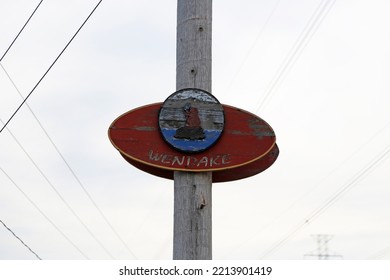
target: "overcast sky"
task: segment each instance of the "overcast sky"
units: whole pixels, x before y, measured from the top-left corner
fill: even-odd
[[[240,181],[213,184],[213,259],[310,259],[309,254],[317,254],[317,234],[329,235],[328,253],[338,259],[390,259],[390,178],[389,174],[390,132],[389,94],[390,50],[390,2],[386,0],[268,0],[215,0],[213,4],[213,93],[221,103],[232,105],[257,114],[271,125],[276,133],[280,154],[274,165],[261,174]],[[112,121],[126,111],[146,104],[163,101],[175,91],[176,0],[144,1],[107,0],[102,3],[76,38],[30,97],[28,104],[47,133],[40,126],[27,106],[23,107],[0,136],[0,219],[35,252],[43,259],[171,259],[173,231],[173,182],[144,173],[125,162],[108,140],[107,131]],[[45,0],[1,63],[23,96],[29,93],[96,4],[97,0]],[[0,56],[4,53],[39,1],[15,0],[0,0]],[[22,100],[6,73],[0,68],[0,118],[5,123]],[[36,259],[34,255],[0,223],[0,259]],[[55,144],[66,164],[51,142]]]

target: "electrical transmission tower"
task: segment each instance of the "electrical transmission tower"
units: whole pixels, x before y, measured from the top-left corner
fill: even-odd
[[[328,244],[333,237],[332,235],[320,234],[316,235],[311,236],[316,239],[317,247],[317,249],[307,254],[305,254],[305,257],[315,257],[319,260],[328,260],[332,258],[336,258],[343,259],[342,255],[337,254],[333,253],[330,253],[329,250]]]

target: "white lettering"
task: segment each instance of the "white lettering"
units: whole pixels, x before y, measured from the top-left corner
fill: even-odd
[[[231,163],[230,156],[229,154],[226,154],[222,156],[222,164],[227,164]]]
[[[216,161],[220,158],[220,155],[217,155],[217,156],[213,158],[214,157],[210,158],[210,167],[215,166],[213,165],[217,166],[221,164]]]
[[[166,166],[179,167],[203,167],[203,168],[220,166],[221,165],[227,165],[232,163],[231,159],[229,154],[221,154],[210,156],[206,156],[200,157],[181,155],[183,156],[176,156],[169,154],[161,153],[150,150],[148,153],[148,157],[150,161],[157,162]]]
[[[164,154],[161,160],[162,163],[166,164],[170,164],[172,163],[171,159],[172,157],[173,156],[169,155]]]
[[[196,165],[197,159],[193,157],[188,157],[187,159],[187,163],[186,167],[192,166]],[[191,165],[191,160],[195,162],[192,164]]]
[[[149,159],[155,161],[159,161],[161,159],[162,155],[161,153],[160,155],[157,153],[153,154],[153,150],[150,150],[149,153]]]
[[[174,156],[172,163],[172,165],[176,165],[174,164],[176,163],[181,166],[183,165],[185,158],[185,156],[183,156],[181,157],[181,161],[180,161],[178,156]]]
[[[208,162],[208,158],[205,156],[203,157],[202,158],[198,163],[197,166],[198,167],[203,164],[205,168],[206,166],[207,168]]]

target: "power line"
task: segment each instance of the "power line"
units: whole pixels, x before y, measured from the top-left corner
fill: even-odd
[[[17,139],[7,127],[9,133],[24,152],[39,172],[55,192],[63,202],[66,206],[87,231],[99,245],[113,260],[114,258],[108,250],[97,238],[81,219],[73,209],[66,201],[35,162]],[[7,125],[16,114],[19,110],[24,104],[43,79],[51,69],[73,40],[103,0],[100,0],[98,3],[86,19],[63,49],[41,78],[17,109],[8,121],[5,123],[1,120],[0,120],[4,125],[0,132],[1,133]],[[16,89],[18,87],[12,82]],[[6,72],[3,66],[2,67],[5,72]],[[10,78],[8,74],[6,75]]]
[[[291,69],[292,65],[296,62],[299,56],[307,45],[329,12],[333,7],[336,1],[337,0],[322,0],[300,34],[294,44],[290,51],[278,69],[266,90],[263,97],[260,101],[255,111],[258,112],[264,107],[266,102],[275,92],[275,90],[285,77],[287,72]]]
[[[378,167],[381,163],[385,161],[386,157],[390,154],[390,144],[373,160],[366,166],[356,174],[352,178],[349,182],[345,184],[337,191],[328,198],[321,206],[316,209],[311,213],[291,231],[286,234],[286,235],[276,242],[267,250],[263,254],[260,258],[262,259],[268,256],[272,253],[277,250],[281,247],[288,241],[299,231],[304,227],[315,220],[322,214],[331,206],[336,202],[347,192],[371,172]]]
[[[84,185],[69,164],[57,146],[49,135],[47,131],[42,124],[27,102],[26,101],[26,106],[29,110],[38,124],[41,128],[52,145],[69,170],[72,175],[75,179],[86,195],[93,205],[97,210],[103,219],[115,235],[121,242],[125,247],[130,254],[136,259],[138,258],[135,255],[112,225],[108,219],[87,190]],[[23,100],[23,96],[13,80],[0,61],[1,67],[16,90]]]
[[[327,260],[331,258],[342,258],[342,256],[338,254],[332,253],[329,252],[328,244],[333,237],[332,235],[324,234],[317,234],[317,235],[312,236],[316,238],[317,246],[317,248],[315,252],[314,251],[304,255],[306,256],[304,257],[317,257],[319,261],[320,260]]]
[[[0,131],[0,134],[18,112],[27,100],[32,94],[41,82],[43,80],[54,65],[65,51],[70,44],[74,39],[86,23],[98,7],[103,0],[100,0],[79,28],[66,45],[53,62],[46,71],[33,88],[23,101],[18,107],[8,120],[5,123]]]
[[[5,171],[1,166],[0,169],[3,173],[11,182],[22,194],[33,206],[60,234],[62,236],[81,254],[84,258],[89,259],[89,257],[73,242],[71,240],[52,220],[41,210],[38,206],[19,186]]]
[[[97,210],[105,222],[109,227],[114,234],[120,241],[125,247],[130,254],[136,259],[138,259],[123,239],[115,229],[103,212],[94,200],[83,184],[69,164],[57,146],[49,135],[47,131],[42,124],[27,102],[26,101],[26,105],[29,110],[38,124],[41,128],[54,148],[61,158],[69,170],[72,175],[75,179],[93,205]],[[3,70],[14,87],[22,99],[24,98],[20,91],[11,77],[7,71],[1,63],[1,62],[24,29],[36,11],[39,7],[43,0],[41,1],[17,35],[3,55],[0,60],[0,65]]]
[[[29,247],[26,243],[11,230],[0,218],[0,223],[3,224],[4,227],[17,239],[32,253],[40,260],[42,260],[40,256]]]
[[[312,213],[306,220],[311,221],[315,218],[320,215],[325,211],[332,205],[337,201],[348,191],[371,172],[381,164],[381,163],[385,161],[387,157],[390,153],[390,146],[387,146],[380,154],[364,168],[357,173],[350,181],[350,182],[346,184],[341,188],[333,196],[329,197],[327,201],[322,206],[318,208],[314,211]]]
[[[37,10],[40,6],[43,1],[44,0],[41,0],[32,13],[28,19],[19,32],[9,46],[0,59],[0,63],[1,62],[8,52],[24,29],[34,15]]]
[[[266,20],[262,26],[255,39],[253,43],[247,52],[242,62],[233,76],[230,80],[230,82],[227,88],[227,90],[231,87],[239,73],[240,73],[242,69],[246,63],[250,55],[253,51],[257,43],[262,36],[264,32],[276,10],[279,5],[280,1],[281,0],[277,0],[272,9]]]
[[[264,106],[266,101],[271,95],[274,91],[278,84],[280,84],[282,79],[287,71],[287,70],[291,68],[290,65],[298,59],[297,55],[301,53],[304,49],[315,33],[334,5],[337,0],[334,0],[329,6],[330,0],[322,0],[315,10],[314,12],[305,26],[282,63],[275,74],[270,84],[267,88],[264,96],[262,100],[260,98],[260,103],[255,111],[257,112]],[[293,203],[290,207],[283,212],[280,216],[287,212],[295,203]],[[272,11],[267,21],[269,20],[274,11]],[[277,5],[275,5],[274,10],[276,9]],[[268,226],[272,224],[272,222],[267,225]]]
[[[361,145],[337,166],[333,169],[325,176],[312,188],[306,192],[293,202],[281,212],[271,221],[261,228],[262,229],[251,236],[237,246],[238,248],[256,236],[264,231],[271,226],[276,222],[282,218],[285,214],[290,212],[293,207],[301,201],[307,196],[315,191],[320,187],[322,182],[329,178],[332,175],[339,169],[347,162],[352,159],[354,155],[355,155],[366,146],[369,144],[377,137],[388,127],[390,126],[390,122],[388,122],[372,136],[365,142]]]
[[[44,179],[49,185],[59,198],[64,204],[67,208],[79,222],[90,235],[107,254],[113,259],[115,258],[113,256],[109,251],[95,235],[89,228],[82,220],[80,217],[64,198],[54,185],[40,168],[38,165],[16,137],[10,130],[8,127],[6,129],[13,139],[18,145],[34,166]],[[3,122],[0,118],[0,122],[3,123]]]

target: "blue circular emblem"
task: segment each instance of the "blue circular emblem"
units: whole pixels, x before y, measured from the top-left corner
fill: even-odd
[[[159,126],[162,136],[166,142],[174,148],[182,152],[193,153],[201,152],[209,148],[217,142],[223,132],[224,124],[224,116],[223,107],[213,95],[203,90],[197,89],[184,89],[174,93],[166,99],[161,108],[159,115]]]

